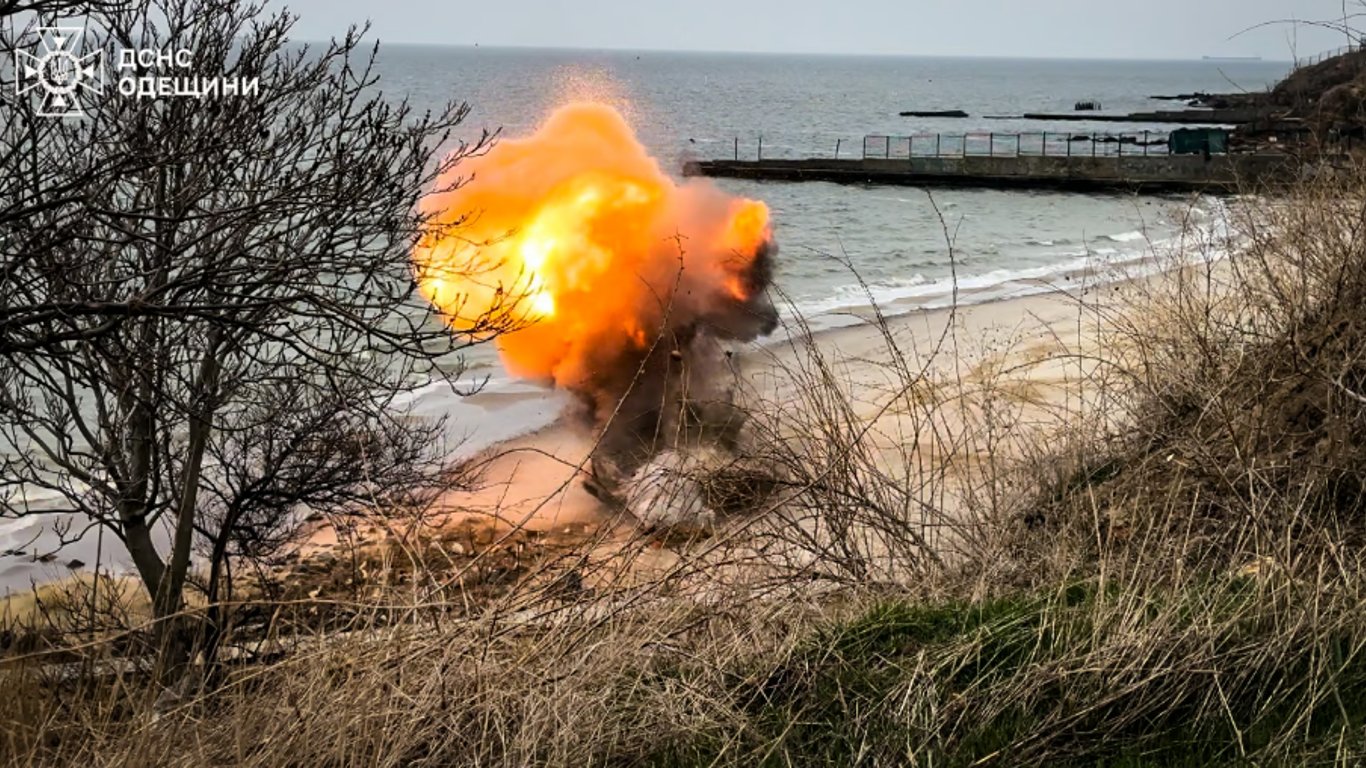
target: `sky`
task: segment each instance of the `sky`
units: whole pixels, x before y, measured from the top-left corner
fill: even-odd
[[[273,7],[287,7],[302,17],[294,37],[305,40],[326,39],[343,31],[349,21],[371,20],[375,38],[388,43],[711,51],[951,56],[1174,59],[1216,56],[1260,56],[1274,60],[1310,56],[1346,44],[1345,35],[1303,23],[1280,23],[1244,32],[1255,25],[1291,19],[1342,23],[1343,0],[685,0],[387,0],[270,0]],[[1366,29],[1366,0],[1348,0],[1347,10]]]

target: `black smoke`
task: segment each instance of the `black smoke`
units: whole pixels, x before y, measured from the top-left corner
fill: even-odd
[[[762,245],[740,277],[744,301],[715,286],[703,290],[693,289],[685,278],[676,282],[678,294],[668,304],[661,330],[644,350],[633,349],[599,361],[591,386],[577,390],[588,423],[598,440],[592,459],[592,480],[587,486],[598,498],[611,501],[617,489],[641,466],[663,450],[684,450],[703,445],[733,450],[745,417],[735,403],[735,343],[751,341],[775,331],[779,315],[768,294],[778,248],[771,240]]]

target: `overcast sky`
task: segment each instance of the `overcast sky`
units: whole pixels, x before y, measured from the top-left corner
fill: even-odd
[[[1281,19],[1329,21],[1342,18],[1342,0],[688,0],[387,0],[271,0],[274,6],[286,5],[302,17],[295,36],[300,39],[325,39],[340,32],[348,21],[372,20],[376,37],[385,42],[621,49],[1108,58],[1198,58],[1203,55],[1233,55],[1288,59],[1294,47],[1302,57],[1345,44],[1343,35],[1306,25],[1282,24],[1238,34],[1250,26]],[[1361,0],[1349,0],[1349,13],[1366,12]]]

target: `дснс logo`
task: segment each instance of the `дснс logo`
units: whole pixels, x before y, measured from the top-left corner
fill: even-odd
[[[38,30],[40,37],[40,51],[36,54],[21,50],[16,53],[16,89],[19,96],[39,89],[42,98],[37,110],[38,115],[57,117],[80,117],[85,115],[79,98],[84,92],[102,93],[104,78],[101,56],[103,52],[98,50],[81,56],[84,29],[77,27],[42,27]]]

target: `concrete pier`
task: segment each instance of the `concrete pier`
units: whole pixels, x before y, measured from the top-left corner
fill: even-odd
[[[1247,124],[1267,121],[1267,116],[1263,111],[1250,109],[1192,109],[1180,110],[1148,111],[1119,114],[1085,111],[1076,111],[1069,113],[1025,113],[1017,118],[1010,116],[996,117],[988,119],[1019,119],[1050,122],[1102,122],[1201,125],[1226,125]]]
[[[784,159],[691,161],[684,166],[685,175],[769,180],[888,184],[916,186],[1062,189],[1079,191],[1116,190],[1136,192],[1230,192],[1286,178],[1295,171],[1290,158],[1282,154],[1183,155],[1162,155],[1126,155],[1102,157],[1002,156],[958,156],[843,159]]]

